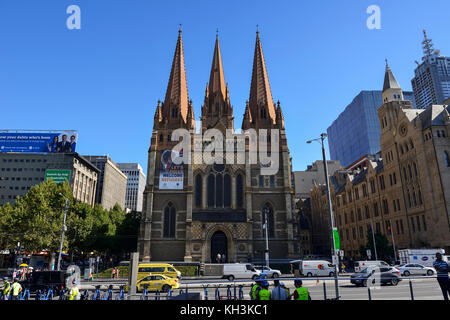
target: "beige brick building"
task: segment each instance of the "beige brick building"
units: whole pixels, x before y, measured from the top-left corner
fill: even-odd
[[[380,161],[367,161],[364,168],[352,172],[338,171],[330,179],[335,222],[340,234],[342,248],[347,256],[359,256],[359,248],[366,245],[367,233],[371,226],[387,236],[391,244],[392,235],[386,231],[391,228],[397,250],[407,248],[444,248],[448,254],[450,250],[450,119],[448,105],[434,105],[426,109],[413,109],[411,102],[404,100],[402,91],[391,70],[387,65],[383,91],[383,104],[378,110],[381,132],[380,140],[382,157]],[[326,198],[320,186],[316,186],[311,194],[313,221],[326,221],[327,214]]]

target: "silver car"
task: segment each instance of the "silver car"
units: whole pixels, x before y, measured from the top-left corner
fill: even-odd
[[[404,264],[406,265],[399,266],[397,267],[404,276],[417,275],[426,275],[430,276],[434,275],[436,272],[435,268],[428,267],[418,264]]]
[[[253,267],[258,271],[267,275],[267,277],[276,278],[280,277],[281,275],[281,274],[280,270],[272,269],[268,267],[264,266],[265,267],[258,266]]]

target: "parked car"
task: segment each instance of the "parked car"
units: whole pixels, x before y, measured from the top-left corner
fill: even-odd
[[[381,284],[387,284],[389,283],[395,286],[401,281],[401,272],[397,268],[393,267],[368,267],[352,275],[351,276],[351,283],[357,286],[367,286],[367,282],[371,279],[373,284],[375,284],[378,278]]]
[[[268,276],[266,277],[277,278],[281,276],[281,271],[279,270],[269,268],[271,267],[263,266],[255,266],[254,268],[261,273],[264,273]]]
[[[435,269],[430,267],[426,267],[420,264],[406,264],[401,266],[395,267],[400,270],[401,274],[405,276],[416,275],[426,275],[430,276],[435,275],[436,271]]]

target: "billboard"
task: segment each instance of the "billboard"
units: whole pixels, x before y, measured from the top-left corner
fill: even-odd
[[[64,131],[19,131],[5,130],[0,132],[0,152],[23,153],[57,153],[76,152],[76,148],[78,139],[78,133],[72,130]]]
[[[69,182],[70,180],[70,178],[71,170],[65,170],[51,169],[47,169],[45,172],[45,177],[44,181],[51,179],[56,183],[64,183],[65,181]]]
[[[176,164],[172,161],[177,157],[183,157],[183,152],[182,150],[178,153],[172,150],[165,150],[161,152],[160,172],[159,179],[159,189],[163,189],[178,190],[183,189],[183,181],[184,177],[183,162],[180,164]]]

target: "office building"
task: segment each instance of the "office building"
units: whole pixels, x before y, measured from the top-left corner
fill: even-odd
[[[442,56],[439,50],[434,50],[433,47],[432,40],[428,38],[425,29],[424,32],[424,40],[422,43],[424,52],[424,56],[421,63],[416,62],[418,65],[414,72],[415,76],[411,81],[417,106],[419,108],[427,108],[434,104],[442,104],[446,99],[450,98],[450,57]]]
[[[96,203],[102,204],[102,207],[108,210],[117,204],[123,209],[125,208],[125,199],[127,184],[127,177],[112,160],[107,156],[82,156],[85,158],[100,170],[96,193]]]
[[[295,191],[295,199],[305,199],[309,198],[310,192],[315,184],[325,184],[325,177],[323,161],[318,160],[311,165],[309,165],[305,171],[294,171]],[[328,172],[330,176],[337,170],[342,168],[339,161],[335,160],[327,160]]]
[[[118,163],[119,168],[127,177],[127,185],[125,201],[125,208],[132,211],[142,212],[143,197],[143,193],[145,188],[145,175],[141,166],[137,163]]]
[[[0,205],[7,203],[13,203],[17,197],[24,196],[32,186],[39,184],[45,180],[46,170],[70,170],[69,184],[71,185],[75,199],[93,206],[95,202],[95,193],[100,172],[96,167],[87,160],[76,153],[0,153]]]
[[[381,133],[377,113],[377,109],[382,103],[382,91],[373,90],[371,91],[361,91],[337,118],[327,130],[330,155],[330,160],[339,160],[342,166],[346,167],[366,155],[375,154],[380,151],[380,143],[379,141]],[[406,100],[411,100],[414,106],[414,96],[412,92],[404,92],[404,96]]]

